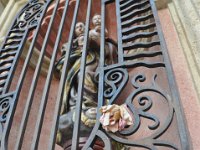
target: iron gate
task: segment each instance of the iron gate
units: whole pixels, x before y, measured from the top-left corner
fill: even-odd
[[[85,149],[95,149],[95,143],[100,140],[105,149],[112,149],[117,142],[134,148],[155,149],[161,149],[163,146],[171,149],[181,149],[186,150],[190,149],[186,128],[179,97],[174,78],[173,73],[158,17],[155,5],[153,0],[96,0],[73,1],[67,0],[62,2],[62,13],[55,40],[51,47],[50,60],[49,68],[45,80],[45,84],[42,93],[41,102],[37,114],[36,123],[31,144],[31,150],[37,149],[40,142],[40,137],[50,90],[50,86],[52,86],[53,76],[56,69],[55,65],[62,56],[62,71],[59,80],[59,87],[55,104],[54,115],[52,116],[51,133],[49,141],[48,149],[54,149],[61,111],[62,103],[65,92],[66,79],[71,69],[71,58],[75,36],[74,30],[79,19],[81,3],[86,3],[85,20],[85,29],[80,61],[80,67],[78,71],[77,92],[77,97],[74,110],[75,118],[73,125],[72,143],[67,147],[76,150],[80,146],[81,140],[81,135],[80,131],[83,100],[85,88],[84,88],[87,66],[87,61],[90,51],[91,44],[89,43],[91,22],[91,11],[95,14],[94,4],[99,2],[101,16],[100,41],[99,54],[94,54],[98,59],[98,66],[96,69],[96,74],[98,90],[96,121],[82,148]],[[31,107],[41,71],[43,61],[48,49],[48,42],[60,7],[61,1],[41,0],[30,0],[17,15],[0,50],[0,87],[1,135],[1,149],[8,149],[8,142],[14,116],[22,88],[32,55],[35,47],[40,51],[38,60],[35,68],[26,103],[23,109],[23,113],[15,145],[16,150],[21,149],[23,142]],[[129,110],[132,114],[133,121],[133,125],[115,133],[104,130],[99,120],[102,115],[99,110],[103,105],[126,104]],[[15,89],[11,88],[12,83],[19,60],[25,44],[32,34],[31,42],[27,55],[25,59]],[[106,38],[106,21],[110,23],[112,18],[106,19],[107,13],[112,14],[116,18],[115,22],[116,32],[108,35],[116,34],[116,38]],[[40,47],[36,46],[44,20],[47,15],[48,8],[53,5],[53,7],[45,34]],[[109,42],[116,47],[116,62],[109,64],[106,63],[106,46]],[[64,27],[69,18],[67,14],[73,5],[72,19],[70,25],[70,31],[64,32]],[[68,43],[66,47],[65,52],[61,55],[59,51],[61,47],[64,33],[68,35],[66,39]],[[164,135],[169,132],[172,126],[178,134],[176,138]],[[146,135],[141,132],[142,129],[149,129],[150,133]],[[111,5],[115,13],[106,8]],[[166,117],[158,116],[164,112],[166,113]],[[151,120],[149,125],[145,120]],[[151,111],[151,109],[159,111]]]

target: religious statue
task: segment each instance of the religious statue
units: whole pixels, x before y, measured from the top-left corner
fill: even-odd
[[[85,26],[83,22],[78,22],[75,27],[75,35],[73,41],[72,47],[69,60],[69,69],[66,80],[62,108],[59,123],[57,138],[57,143],[63,147],[65,147],[66,141],[70,139],[72,135],[76,103],[77,99],[77,93],[79,77],[80,66],[83,47],[84,40]],[[84,84],[83,97],[81,117],[81,121],[80,134],[81,137],[85,137],[89,136],[89,134],[96,121],[97,103],[97,92],[98,82],[95,76],[99,61],[100,47],[101,18],[101,15],[95,15],[92,20],[94,28],[90,30],[89,35],[89,41],[88,52],[86,58],[86,63]],[[110,42],[106,42],[105,46],[106,60],[106,64],[110,64],[114,62],[113,56],[114,50],[116,53],[116,44],[109,41]],[[58,72],[61,73],[66,51],[67,43],[64,43],[62,50],[62,56],[57,63],[55,67]],[[106,29],[106,39],[108,34],[108,32]]]
[[[96,13],[92,19],[92,21],[94,28],[89,32],[91,47],[92,45],[95,49],[95,46],[99,46],[97,47],[100,48],[100,44],[101,30],[101,16],[97,14]],[[108,37],[108,31],[109,30],[105,29],[105,55],[106,65],[113,64],[115,63],[116,53],[116,49],[117,45],[116,42]]]

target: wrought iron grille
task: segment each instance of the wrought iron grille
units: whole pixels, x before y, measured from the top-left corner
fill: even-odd
[[[40,92],[42,95],[38,110],[36,119],[30,121],[35,122],[35,128],[31,133],[32,135],[30,149],[36,150],[41,142],[42,127],[45,120],[45,116],[46,106],[50,101],[49,97],[51,86],[54,86],[54,80],[59,80],[58,89],[55,101],[55,108],[50,112],[53,112],[51,125],[42,128],[51,128],[51,133],[48,139],[48,149],[55,149],[56,138],[60,122],[59,119],[62,113],[63,100],[67,103],[66,117],[72,109],[69,105],[69,99],[73,97],[66,96],[66,91],[67,79],[73,67],[72,55],[79,49],[79,68],[74,76],[76,77],[70,85],[68,91],[72,93],[72,89],[76,90],[76,95],[72,118],[74,117],[72,131],[69,130],[65,132],[72,132],[71,137],[62,145],[64,149],[77,149],[81,148],[85,150],[98,149],[115,149],[119,148],[148,149],[152,150],[164,148],[190,150],[186,128],[179,97],[174,78],[173,73],[158,17],[156,8],[153,0],[76,0],[57,1],[45,0],[30,0],[17,15],[0,50],[0,115],[0,123],[1,150],[9,149],[9,137],[12,136],[11,128],[14,126],[13,121],[23,88],[30,62],[32,56],[36,47],[40,51],[39,56],[34,71],[33,77],[30,85],[25,85],[29,90],[25,106],[20,108],[23,112],[22,116],[16,137],[15,145],[12,149],[22,149],[26,130],[37,86],[40,82],[41,69],[45,57],[48,57],[50,61],[48,71],[44,78],[45,82],[44,87]],[[87,60],[94,55],[98,61],[95,70],[95,76],[92,76],[92,81],[97,86],[96,99],[96,119],[86,136],[82,132],[82,120],[83,105],[87,91],[85,87],[87,75],[87,70],[90,65]],[[133,120],[133,124],[125,127],[123,130],[113,133],[103,128],[100,122],[101,114],[100,107],[113,104],[126,105],[130,112]],[[101,16],[101,24],[99,29],[100,37],[98,45],[91,44],[91,16],[99,12]],[[85,30],[82,36],[82,45],[81,49],[74,46],[76,25],[80,21],[84,22]],[[28,38],[30,45],[25,59],[22,66],[19,61]],[[110,51],[108,44],[115,48],[115,55],[111,55],[115,60],[111,63],[106,62],[110,60],[106,56]],[[21,65],[22,68],[17,79],[14,79],[17,66]],[[54,79],[54,74],[61,63],[60,73],[58,79]],[[59,52],[64,42],[68,41],[62,54]],[[47,20],[45,33],[41,34],[44,28],[44,22]],[[51,31],[57,26],[57,31],[55,34]],[[13,81],[17,81],[13,89]],[[56,22],[57,17],[60,17],[60,21]],[[98,50],[92,53],[92,49]],[[69,29],[66,29],[67,22]],[[109,26],[108,31],[105,25]],[[54,41],[50,39],[54,36]],[[114,18],[108,18],[109,15]]]

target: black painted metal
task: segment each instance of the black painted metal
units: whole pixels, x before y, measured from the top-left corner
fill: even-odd
[[[59,116],[61,110],[61,106],[63,97],[65,82],[66,77],[67,75],[67,71],[69,64],[68,58],[69,59],[72,47],[72,40],[74,36],[74,33],[75,25],[78,13],[79,3],[80,5],[80,0],[77,0],[74,12],[73,20],[72,23],[69,36],[69,47],[67,49],[65,56],[66,57],[65,60],[63,67],[65,69],[63,69],[60,81],[59,88],[59,92],[57,97],[56,106],[55,112],[53,120],[53,124],[52,128],[50,141],[49,144],[49,149],[54,149],[55,146],[56,134],[58,126]]]
[[[80,80],[78,86],[78,97],[76,107],[77,108],[75,112],[75,117],[76,119],[74,123],[75,125],[74,124],[72,143],[72,150],[77,150],[79,146],[79,137],[81,118],[81,111],[82,107],[83,93],[84,82],[85,74],[86,60],[88,48],[89,43],[88,38],[89,40],[89,27],[90,23],[91,5],[91,0],[88,1],[87,14],[86,19],[86,23],[85,27],[86,27],[84,39],[84,43],[82,55],[81,62],[80,70],[80,74],[79,76]]]
[[[159,75],[155,72],[152,77],[150,84],[142,84],[149,80],[146,74],[140,72],[135,73],[131,80],[131,84],[134,89],[127,97],[124,102],[131,110],[134,120],[134,125],[116,134],[110,133],[102,129],[99,120],[101,113],[97,112],[97,120],[87,141],[83,147],[84,150],[92,149],[97,138],[103,140],[105,150],[112,149],[111,141],[113,141],[138,148],[144,148],[154,150],[161,146],[176,149],[188,150],[190,147],[185,123],[176,84],[162,32],[157,13],[153,0],[101,0],[101,15],[102,19],[101,30],[101,37],[100,58],[98,70],[98,75],[99,79],[98,86],[98,110],[105,104],[105,99],[109,100],[109,104],[114,104],[127,85],[130,77],[128,69],[142,67],[150,69],[162,68],[167,74],[168,84],[170,88],[170,92],[161,89],[157,82]],[[47,9],[50,4],[51,0],[30,0],[15,19],[0,50],[0,110],[1,114],[0,119],[0,137],[1,145],[0,149],[6,150],[8,139],[13,118],[18,100],[28,67],[39,32],[44,15]],[[49,90],[52,80],[56,58],[58,51],[64,24],[70,0],[66,0],[62,17],[55,43],[52,55],[38,115],[34,134],[31,147],[32,150],[38,149],[44,115],[48,99]],[[69,59],[73,42],[75,25],[77,21],[80,0],[77,0],[75,7],[68,41],[69,45],[66,52],[58,93],[53,119],[51,134],[48,150],[54,149],[60,111],[64,92],[65,80],[67,76],[67,70],[69,70]],[[117,20],[118,60],[117,64],[105,65],[105,29],[106,5],[111,3],[115,3]],[[15,148],[16,150],[21,149],[28,119],[35,91],[37,80],[38,80],[50,33],[60,1],[56,0],[55,6],[48,28],[37,64],[23,116]],[[83,90],[88,41],[91,14],[91,5],[96,1],[88,0],[86,23],[86,31],[84,37],[84,44],[81,62],[80,76],[80,80],[78,88],[78,100],[76,104],[76,120],[74,123],[74,130],[72,140],[72,149],[78,149],[82,99],[83,99]],[[9,90],[16,66],[25,43],[29,32],[35,28],[34,37],[30,47],[15,91],[9,93]],[[156,115],[148,112],[156,102],[151,97],[152,93],[158,95],[164,99],[168,106],[168,114],[163,124]],[[135,140],[130,140],[124,136],[134,135],[141,126],[141,118],[146,118],[152,121],[153,125],[146,125],[151,130],[155,132],[147,136],[143,136],[139,139]],[[159,139],[171,126],[175,117],[177,124],[177,131],[179,134],[180,146],[175,143]],[[149,49],[149,51],[143,51],[136,53],[128,53],[131,51],[138,48]],[[160,56],[160,60],[150,60],[144,58],[154,58]],[[148,41],[141,41],[146,38],[147,39],[151,38],[154,40]],[[137,103],[139,107],[133,106],[133,102]],[[159,49],[153,50],[157,45]],[[152,37],[157,36],[157,38]]]
[[[38,0],[30,0],[25,6],[19,13],[16,17],[13,23],[13,24],[8,32],[7,36],[0,50],[1,54],[1,62],[3,62],[9,60],[6,64],[10,65],[6,69],[2,68],[1,70],[1,74],[3,74],[4,78],[2,78],[1,83],[1,92],[2,96],[8,92],[9,87],[15,71],[17,63],[19,59],[20,53],[22,52],[28,33],[33,29],[37,27],[36,31],[37,31],[35,35],[29,50],[30,54],[33,50],[34,44],[37,37],[40,25],[46,11],[51,1],[44,1],[42,2]],[[7,143],[10,130],[11,127],[14,114],[17,103],[17,101],[21,87],[23,82],[24,76],[22,75],[20,79],[20,81],[14,97],[13,102],[8,103],[7,106],[9,110],[7,110],[5,116],[6,116],[5,125],[1,124],[2,129],[1,138],[1,148],[2,150],[7,149]],[[11,43],[12,45],[7,44],[10,39],[14,40],[18,38],[19,42]],[[26,65],[25,65],[23,70],[25,70],[22,72],[26,72]],[[5,56],[4,53],[8,55]],[[2,105],[4,108],[5,106]],[[3,63],[0,64],[3,65]]]
[[[105,62],[105,57],[104,59],[105,53],[104,51],[105,47],[105,4],[104,0],[101,0],[101,18],[102,16],[101,23],[101,42],[100,53],[99,70],[103,70]],[[105,144],[106,147],[104,148],[110,149],[111,147],[110,140],[102,137],[106,137],[104,133],[100,134],[97,135],[99,126],[100,126],[100,122],[98,120],[97,122],[93,128],[92,132],[83,148],[83,150],[90,148],[91,148],[91,150],[94,143],[95,138],[96,140],[96,136],[102,138]],[[104,76],[104,71],[100,71],[99,74],[98,94],[98,108],[100,108],[105,102],[103,101],[104,97],[103,95],[104,91],[104,84],[103,82],[105,77]],[[98,110],[97,115],[97,119],[100,118],[100,113]]]

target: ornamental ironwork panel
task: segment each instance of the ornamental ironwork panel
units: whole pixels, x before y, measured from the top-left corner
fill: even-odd
[[[25,137],[28,129],[31,112],[36,110],[32,105],[35,100],[39,101],[35,119],[30,120],[35,123],[33,131],[29,131],[32,136],[28,141],[30,145],[27,149],[54,149],[58,145],[64,149],[82,149],[86,150],[97,149],[149,149],[153,150],[160,149],[181,149],[186,150],[191,149],[189,142],[186,125],[182,108],[167,50],[156,8],[153,0],[54,0],[30,0],[16,16],[0,50],[0,133],[1,150],[12,148],[17,150],[22,148],[27,141]],[[36,50],[38,55],[34,67],[30,68],[30,62]],[[46,143],[41,143],[44,137],[42,130],[50,128]],[[47,72],[42,74],[42,69],[45,58],[49,60]],[[26,43],[30,43],[25,58],[19,57],[23,54]],[[21,116],[18,127],[12,122],[17,118],[13,117]],[[27,74],[33,76],[29,84],[25,84]],[[45,126],[45,117],[51,118],[51,123]],[[14,126],[18,133],[14,135],[10,131]],[[27,97],[19,96],[25,94],[24,89],[28,90]],[[46,109],[49,105],[53,105],[52,110]],[[14,137],[15,141],[9,141],[9,137]],[[24,100],[24,106],[19,102]],[[18,71],[17,67],[21,67],[21,71]],[[37,89],[43,84],[42,89]],[[19,114],[18,109],[23,111]],[[37,98],[36,93],[41,96]],[[54,105],[51,99],[53,97]]]

